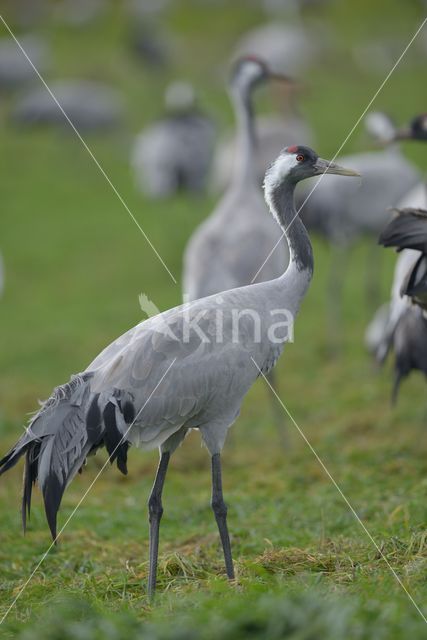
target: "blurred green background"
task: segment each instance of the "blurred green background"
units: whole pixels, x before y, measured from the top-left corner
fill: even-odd
[[[146,590],[148,540],[146,502],[158,456],[131,450],[128,478],[108,467],[71,520],[58,547],[48,555],[0,629],[12,637],[131,637],[144,632],[148,637],[425,638],[425,624],[289,420],[290,451],[280,450],[264,386],[258,383],[248,395],[224,453],[224,487],[238,577],[236,586],[226,584],[215,524],[209,508],[210,482],[209,459],[194,432],[174,457],[165,490],[160,555],[159,595],[154,608],[148,605]],[[127,43],[132,22],[124,2],[110,2],[96,20],[78,28],[59,20],[55,11],[49,11],[31,29],[47,40],[53,57],[46,78],[81,77],[107,82],[121,91],[126,103],[126,124],[113,132],[84,138],[179,283],[175,285],[75,135],[67,130],[20,128],[11,124],[9,115],[17,93],[0,95],[1,196],[0,245],[6,269],[6,287],[0,303],[0,430],[3,453],[17,439],[29,413],[57,385],[84,368],[104,345],[142,319],[137,296],[143,291],[161,310],[180,303],[181,254],[192,231],[211,211],[218,196],[192,197],[184,194],[165,201],[149,201],[136,191],[128,165],[133,136],[163,111],[163,90],[176,76],[193,82],[203,108],[215,118],[221,133],[234,124],[225,86],[231,52],[239,35],[268,19],[260,1],[172,0],[158,19],[174,40],[174,56],[166,68],[151,70],[134,57]],[[391,371],[376,372],[363,346],[363,332],[371,314],[365,303],[364,276],[371,240],[362,242],[353,250],[345,283],[342,349],[338,358],[331,358],[326,343],[326,282],[331,253],[325,243],[314,238],[316,275],[297,322],[295,340],[277,365],[281,397],[420,607],[426,611],[427,530],[426,525],[427,457],[425,382],[415,375],[404,384],[397,408],[389,408]],[[305,75],[301,109],[315,131],[317,151],[324,157],[332,157],[388,72],[375,66],[362,70],[355,60],[355,48],[378,42],[391,43],[395,60],[425,16],[423,2],[394,0],[347,2],[333,0],[306,5],[301,19],[323,38],[322,53]],[[21,536],[19,519],[20,467],[0,480],[0,615],[4,614],[48,546],[49,538],[38,491],[27,536]],[[387,111],[401,124],[426,109],[426,35],[422,32],[372,106]],[[64,497],[59,523],[64,522],[102,465],[92,458],[85,472],[75,480]],[[373,148],[360,126],[342,152],[346,153]],[[395,258],[392,252],[384,252],[383,297],[387,297]],[[407,143],[404,152],[425,171],[425,147]],[[5,2],[2,13],[20,37],[24,29],[15,21],[12,3]],[[262,111],[273,108],[267,92],[259,100]]]

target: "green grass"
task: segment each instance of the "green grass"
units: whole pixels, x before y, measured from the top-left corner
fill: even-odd
[[[144,633],[147,638],[189,638],[379,638],[426,637],[423,621],[291,422],[287,421],[292,447],[281,452],[264,386],[257,383],[249,395],[224,451],[224,483],[237,575],[234,586],[226,583],[215,523],[209,507],[210,479],[209,458],[194,432],[173,458],[164,494],[158,598],[153,608],[146,597],[148,543],[145,507],[158,456],[131,450],[128,478],[108,467],[68,524],[58,548],[51,551],[11,611],[1,631],[10,637],[119,638]],[[2,452],[14,442],[37,399],[48,397],[52,387],[83,368],[105,344],[141,319],[137,295],[144,291],[162,310],[180,302],[180,286],[175,286],[76,138],[65,132],[15,130],[6,122],[10,98],[0,103],[2,214],[0,220],[0,246],[7,268],[7,287],[1,303],[0,394]],[[427,445],[424,381],[415,375],[405,384],[396,410],[389,407],[390,371],[376,372],[363,348],[362,337],[370,313],[365,304],[364,279],[370,247],[364,242],[352,252],[345,286],[343,348],[339,358],[330,358],[326,342],[327,278],[331,255],[323,242],[315,241],[316,275],[296,325],[296,342],[288,347],[277,368],[282,399],[419,606],[426,612],[427,545],[426,540]],[[103,78],[122,88],[129,102],[127,128],[112,135],[87,139],[92,149],[176,278],[180,278],[182,250],[193,228],[209,213],[216,199],[181,196],[164,203],[150,203],[136,193],[127,167],[130,135],[159,112],[164,85],[175,73],[194,80],[205,105],[225,128],[232,120],[219,69],[236,37],[262,17],[250,4],[228,3],[210,9],[195,1],[175,2],[166,19],[180,41],[172,70],[155,77],[132,60],[121,42],[127,29],[118,6],[99,23],[80,32],[46,23],[40,29],[47,36],[56,55],[51,73]],[[314,22],[323,15],[337,49],[327,48],[308,78],[302,107],[315,128],[321,155],[333,154],[383,78],[376,72],[363,76],[350,59],[353,44],[387,36],[404,46],[422,18],[416,2],[332,2],[324,12],[313,10],[306,17]],[[27,536],[21,536],[19,519],[20,467],[0,481],[0,614],[5,612],[50,543],[38,491]],[[401,122],[426,108],[425,66],[419,53],[409,53],[373,106],[388,109]],[[64,523],[106,459],[102,454],[91,460],[64,496],[59,523]],[[393,254],[384,252],[383,294],[386,298],[394,261]],[[343,152],[365,148],[365,136],[358,130]],[[422,145],[408,146],[408,155],[424,167]]]

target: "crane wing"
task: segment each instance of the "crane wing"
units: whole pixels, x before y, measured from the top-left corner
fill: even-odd
[[[399,250],[406,249],[413,249],[422,252],[427,252],[427,211],[420,209],[413,209],[407,208],[398,210],[397,213],[380,235],[379,239],[379,243],[386,247],[395,247]]]

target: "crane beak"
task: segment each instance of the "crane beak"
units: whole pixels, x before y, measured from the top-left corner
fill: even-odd
[[[269,78],[274,81],[275,81],[295,87],[299,87],[299,83],[297,82],[292,78],[284,74],[270,72],[269,74]]]
[[[394,141],[407,140],[411,139],[412,135],[412,133],[409,127],[407,128],[403,128],[399,129],[396,131],[393,139]]]
[[[324,174],[324,173],[345,176],[360,176],[361,174],[356,171],[342,167],[334,163],[324,159],[318,158],[314,166],[317,175]]]

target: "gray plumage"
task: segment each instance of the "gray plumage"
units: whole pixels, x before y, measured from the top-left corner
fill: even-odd
[[[296,144],[301,144],[312,146],[314,135],[306,121],[301,117],[295,109],[292,109],[282,115],[266,115],[257,117],[256,126],[256,146],[254,150],[255,170],[260,186],[266,171],[283,147]],[[218,146],[215,152],[213,163],[212,178],[212,186],[215,191],[223,191],[229,185],[233,175],[235,163],[239,161],[238,152],[238,137],[228,135]]]
[[[381,328],[378,313],[367,329],[367,338],[372,337],[374,328],[377,327],[376,339],[370,341],[370,347],[379,363],[383,364],[389,352],[393,352],[395,377],[392,396],[393,401],[397,401],[397,396],[401,381],[413,370],[419,370],[427,376],[427,321],[426,317],[427,297],[427,266],[426,262],[427,244],[427,212],[420,209],[406,208],[398,210],[394,217],[382,232],[379,241],[382,245],[396,247],[400,252],[395,269],[390,302],[388,306],[388,312],[383,314]],[[426,191],[424,185],[419,185],[408,194],[402,202],[410,202],[426,206]]]
[[[205,188],[212,157],[215,129],[212,120],[197,108],[192,87],[186,83],[175,83],[168,88],[166,95],[167,113],[162,119],[143,130],[137,137],[132,151],[131,164],[137,186],[151,197],[156,198],[172,196],[180,189],[201,193]]]
[[[348,246],[365,234],[377,237],[389,219],[389,208],[397,205],[403,196],[421,180],[420,172],[414,165],[403,157],[399,149],[393,147],[384,150],[361,153],[340,157],[339,162],[356,168],[364,177],[363,181],[341,181],[334,177],[329,180],[318,180],[318,185],[312,184],[304,190],[303,200],[314,189],[303,208],[302,215],[307,226],[322,233],[334,244]]]
[[[427,139],[427,114],[422,114],[413,118],[407,127],[397,128],[389,117],[380,112],[372,112],[365,117],[365,126],[372,137],[387,148],[381,150],[355,154],[339,158],[340,162],[347,163],[354,167],[364,176],[364,180],[358,184],[338,180],[333,178],[329,181],[320,180],[304,207],[302,215],[307,226],[322,233],[334,244],[347,246],[364,234],[378,236],[389,220],[389,208],[402,206],[401,201],[411,190],[422,183],[419,170],[404,157],[396,143],[402,140],[416,140],[421,141]],[[304,190],[303,201],[316,184],[312,184]]]
[[[277,72],[283,73],[291,76],[298,77],[312,64],[318,51],[315,35],[299,24],[287,24],[276,21],[258,26],[244,34],[237,44],[232,59],[250,55],[258,57],[266,62],[270,68]]]
[[[117,91],[106,85],[85,80],[65,80],[53,82],[50,86],[52,92],[65,112],[78,130],[91,131],[108,129],[117,126],[122,121],[124,113],[124,106],[120,95]],[[49,93],[42,87],[31,91],[22,97],[17,103],[12,113],[12,118],[16,123],[28,125],[51,125],[68,126],[63,114]]]
[[[373,354],[378,363],[382,364],[385,360],[390,350],[393,350],[393,342],[395,330],[406,311],[412,307],[408,298],[401,293],[402,285],[406,278],[408,271],[412,269],[419,257],[419,253],[411,250],[407,250],[401,252],[396,263],[391,290],[390,301],[376,312],[365,333],[365,341],[368,348]]]
[[[419,371],[427,377],[427,319],[419,307],[415,306],[406,309],[402,315],[393,335],[393,348],[395,356],[395,378],[393,387],[392,398],[393,402],[396,402],[399,389],[402,380],[408,376],[412,371]]]
[[[13,89],[34,81],[36,77],[34,70],[21,50],[12,38],[0,38],[0,89]],[[41,73],[45,72],[49,65],[49,55],[48,48],[45,42],[38,37],[27,35],[19,38],[20,43],[30,59],[36,67]]]
[[[413,267],[409,269],[401,287],[401,295],[409,297],[413,303],[418,305],[427,312],[427,210],[423,209],[406,208],[397,210],[395,217],[382,232],[379,241],[384,247],[395,247],[399,251],[411,249],[418,252],[419,256]]]
[[[228,430],[237,417],[243,398],[261,372],[268,373],[277,361],[289,336],[289,327],[282,327],[272,335],[271,330],[278,323],[273,311],[284,307],[295,318],[311,280],[313,269],[311,245],[303,224],[295,214],[293,195],[297,181],[326,171],[348,175],[352,173],[320,159],[310,148],[300,147],[284,151],[272,167],[266,179],[265,196],[272,213],[281,225],[289,243],[292,258],[288,269],[277,279],[224,292],[220,302],[215,295],[183,305],[151,318],[133,328],[101,352],[83,373],[73,377],[69,383],[57,388],[52,396],[32,419],[26,431],[14,447],[0,462],[0,474],[13,467],[22,455],[26,456],[23,503],[23,525],[30,507],[32,485],[37,479],[41,487],[52,537],[56,540],[56,516],[65,488],[83,464],[87,455],[101,446],[106,445],[111,461],[115,458],[122,471],[126,471],[126,456],[129,443],[144,449],[161,448],[161,461],[149,502],[150,524],[150,566],[149,593],[154,593],[160,517],[162,513],[161,492],[170,455],[185,437],[188,429],[197,428],[212,457],[213,494],[212,505],[221,535],[228,577],[234,578],[230,544],[226,522],[226,508],[222,496],[220,454]],[[233,330],[233,322],[236,312],[241,314],[237,337]],[[223,332],[219,340],[217,330],[218,311],[221,312]],[[259,319],[259,332],[254,330],[254,313]],[[197,319],[197,327],[188,323]],[[202,338],[199,331],[203,331],[208,340]]]
[[[63,24],[77,28],[86,26],[92,24],[101,18],[106,11],[108,6],[106,0],[61,0],[53,6],[52,10],[57,20]]]
[[[390,301],[376,311],[365,332],[365,343],[368,349],[375,357],[378,363],[382,363],[392,347],[394,330],[402,314],[408,306],[408,300],[401,294],[402,284],[416,263],[419,257],[419,252],[410,249],[401,251],[396,261],[391,289]],[[420,208],[427,208],[427,191],[425,182],[421,182],[408,191],[398,204],[399,208],[413,207]],[[387,220],[390,221],[390,212]]]
[[[234,71],[231,84],[231,97],[234,107],[238,133],[238,142],[233,175],[229,188],[213,212],[194,233],[189,241],[184,253],[183,290],[188,299],[192,300],[233,288],[249,284],[253,281],[260,282],[273,279],[283,272],[289,258],[285,245],[280,240],[282,232],[279,226],[268,214],[256,173],[256,157],[257,134],[253,113],[252,94],[259,83],[268,79],[269,73],[264,64],[251,58],[243,58],[237,65]],[[257,276],[257,273],[272,250],[279,241],[277,248]]]
[[[341,315],[342,286],[344,282],[349,249],[363,236],[377,237],[389,219],[388,209],[395,206],[406,193],[420,182],[421,176],[417,168],[403,156],[398,147],[394,145],[383,150],[349,155],[339,158],[339,162],[353,166],[363,175],[363,181],[341,182],[333,178],[329,181],[323,180],[311,184],[300,193],[299,206],[303,205],[301,215],[308,229],[325,237],[332,247],[332,257],[330,265],[328,293],[328,324],[330,346],[337,348],[342,320]],[[381,253],[375,243],[372,243],[365,269],[367,301],[370,307],[376,308],[379,302],[380,292]]]

